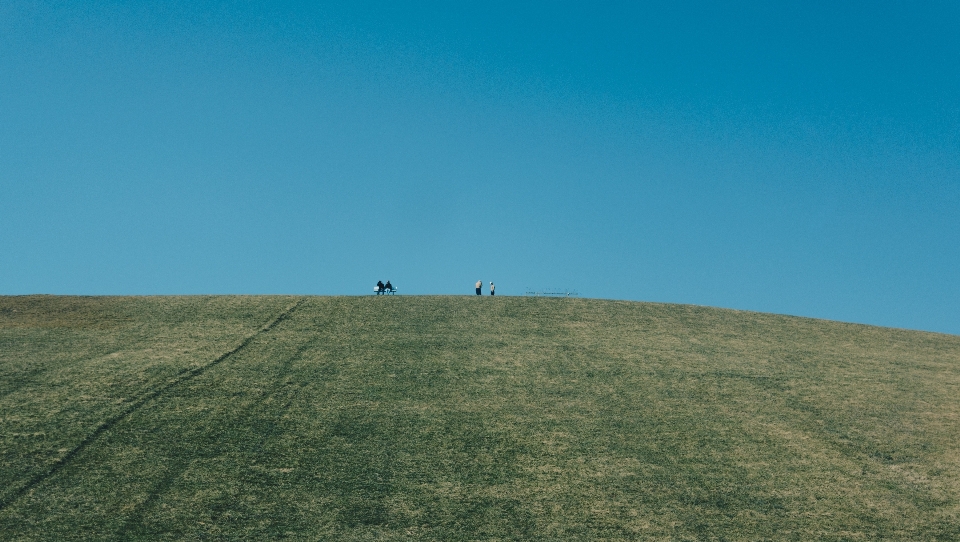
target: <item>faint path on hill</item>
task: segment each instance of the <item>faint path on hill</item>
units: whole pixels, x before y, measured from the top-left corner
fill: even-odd
[[[246,347],[257,337],[269,331],[289,316],[306,300],[301,297],[297,302],[285,309],[279,315],[239,343],[236,347],[222,354],[207,364],[197,367],[185,369],[163,384],[148,389],[114,416],[102,422],[86,437],[61,457],[52,463],[47,469],[36,474],[21,486],[8,492],[0,498],[0,512],[5,510],[16,501],[38,485],[58,472],[73,460],[78,454],[95,441],[98,437],[160,395],[202,374],[211,368],[221,363]]]
[[[247,420],[258,415],[269,418],[275,422],[268,424],[251,438],[244,451],[251,452],[260,452],[268,441],[275,440],[279,435],[281,426],[279,422],[291,406],[302,385],[291,382],[290,377],[295,362],[302,359],[304,354],[316,345],[319,339],[316,335],[300,345],[277,365],[277,372],[271,377],[272,385],[256,401],[234,414],[236,420]],[[116,535],[117,539],[124,540],[133,537],[147,537],[157,535],[144,528],[144,519],[173,485],[187,471],[193,458],[178,457],[167,469],[167,473],[151,489],[146,499],[132,511]],[[282,398],[277,407],[271,408],[267,406],[272,399]]]

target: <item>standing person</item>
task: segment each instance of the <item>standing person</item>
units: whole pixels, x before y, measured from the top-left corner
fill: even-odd
[[[481,294],[482,296],[481,288],[482,290],[482,280],[478,280],[475,286],[476,288],[476,295],[480,296]]]
[[[495,295],[495,286],[493,282],[491,280],[490,285],[490,295],[493,296]]]

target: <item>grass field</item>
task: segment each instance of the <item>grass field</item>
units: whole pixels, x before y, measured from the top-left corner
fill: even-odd
[[[461,297],[27,297],[0,298],[0,540],[144,539],[447,540],[960,540],[960,337],[694,306],[576,299]]]

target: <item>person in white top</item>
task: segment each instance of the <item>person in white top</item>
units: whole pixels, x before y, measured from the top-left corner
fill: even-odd
[[[495,286],[493,282],[491,280],[490,285],[490,295],[493,296],[495,295]]]
[[[476,288],[476,295],[480,296],[481,294],[482,296],[481,288],[482,290],[482,280],[478,280],[475,286]]]

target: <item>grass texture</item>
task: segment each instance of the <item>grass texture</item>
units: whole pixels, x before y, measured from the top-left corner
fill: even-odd
[[[0,297],[0,540],[959,540],[960,533],[960,337],[704,307],[581,299],[461,297],[73,297]]]

